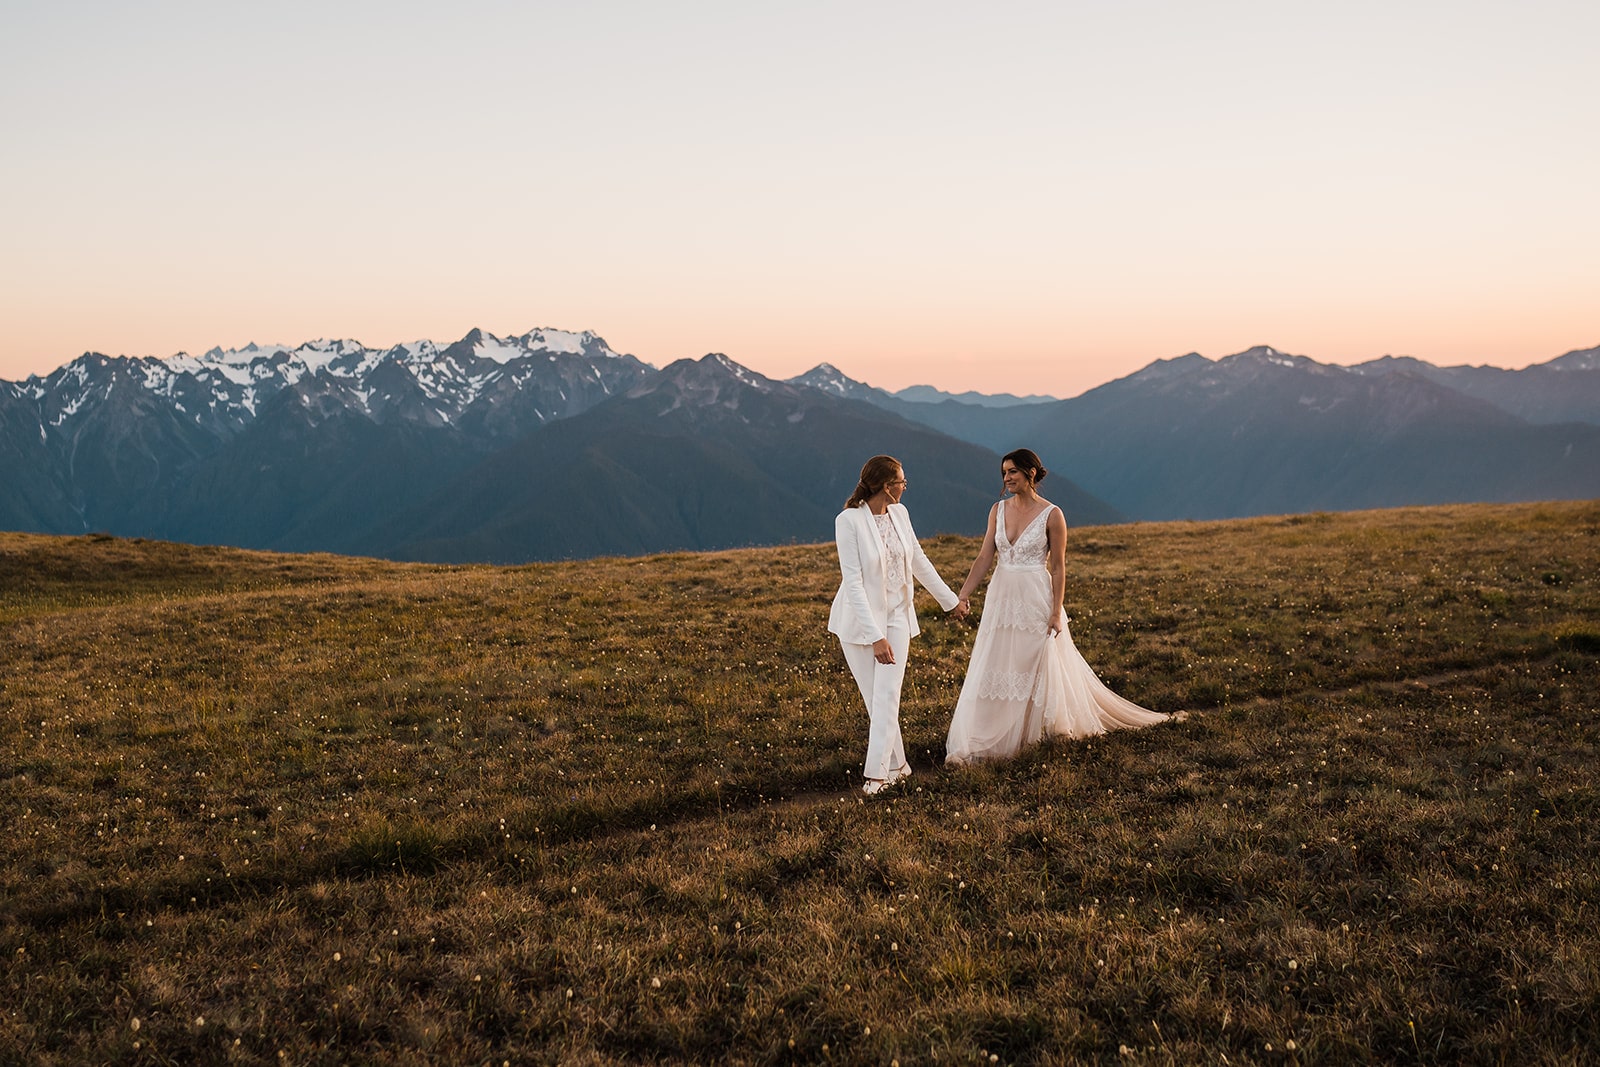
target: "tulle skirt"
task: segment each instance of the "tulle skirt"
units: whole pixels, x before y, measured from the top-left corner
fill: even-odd
[[[979,630],[947,739],[947,762],[954,764],[1009,757],[1046,735],[1082,738],[1115,729],[1151,726],[1168,718],[1116,695],[1098,679],[1074,645],[1064,614],[1058,635],[1050,637],[1047,626],[1052,605],[1050,576],[1047,568],[1000,565],[990,580]]]

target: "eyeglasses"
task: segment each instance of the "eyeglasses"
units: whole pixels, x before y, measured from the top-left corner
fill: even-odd
[[[908,486],[908,481],[903,478],[888,481],[885,485],[892,486],[897,486],[904,488]]]

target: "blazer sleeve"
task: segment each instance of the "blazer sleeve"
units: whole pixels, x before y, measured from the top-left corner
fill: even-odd
[[[853,511],[845,510],[838,515],[835,522],[836,542],[842,579],[840,594],[847,612],[857,620],[858,632],[872,635],[866,643],[871,644],[886,637],[870,609],[862,563],[862,553],[858,542],[860,526]]]
[[[936,599],[943,610],[948,611],[954,608],[960,599],[940,577],[931,561],[927,558],[913,529],[907,511],[905,518],[907,528],[911,530],[912,570],[914,576]]]

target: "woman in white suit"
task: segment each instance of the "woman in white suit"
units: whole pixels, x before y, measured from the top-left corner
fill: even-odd
[[[835,521],[836,538],[842,581],[831,608],[828,630],[839,637],[848,664],[865,700],[871,723],[862,790],[870,796],[912,773],[905,756],[898,711],[910,639],[920,631],[915,613],[913,577],[935,596],[942,608],[960,618],[968,609],[940,578],[918,543],[906,508],[899,502],[907,483],[902,465],[892,457],[880,455],[869,460],[863,467],[857,487]]]

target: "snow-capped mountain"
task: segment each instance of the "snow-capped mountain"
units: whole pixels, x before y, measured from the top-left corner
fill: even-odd
[[[894,394],[851,378],[831,363],[823,362],[804,373],[788,380],[791,384],[804,385],[834,396],[850,399],[862,400],[884,407],[890,407]]]
[[[1214,361],[1196,353],[1162,361],[1070,400],[996,407],[958,401],[914,402],[849,378],[827,363],[789,382],[772,380],[719,353],[655,370],[591,334],[542,329],[503,339],[475,329],[451,345],[422,341],[376,350],[346,339],[263,346],[160,359],[86,355],[48,375],[0,384],[0,529],[61,533],[93,531],[296,551],[319,550],[432,559],[527,559],[822,538],[862,459],[880,450],[904,458],[918,487],[917,516],[933,530],[962,531],[998,492],[999,452],[1031,446],[1053,470],[1049,493],[1078,521],[1215,517],[1457,501],[1600,497],[1600,350],[1580,350],[1524,371],[1447,367],[1401,358],[1342,368],[1262,345]]]
[[[329,420],[440,431],[462,455],[485,451],[551,420],[577,414],[649,376],[653,369],[631,355],[617,353],[594,333],[541,329],[503,339],[476,329],[444,348],[426,340],[376,350],[351,340],[317,340],[294,347],[271,345],[162,358],[83,355],[50,374],[6,384],[0,412],[0,473],[17,485],[40,485],[36,494],[0,494],[0,527],[68,532],[95,528],[165,537],[178,535],[162,517],[216,464],[235,464],[229,453],[250,430],[251,447],[264,455],[265,441],[294,449],[294,436]]]
[[[888,449],[916,464],[929,497],[920,514],[931,531],[980,529],[998,459],[986,450],[864,404],[766,377],[719,353],[655,370],[592,335],[543,329],[504,339],[475,330],[448,346],[425,341],[378,350],[345,340],[221,350],[164,360],[86,355],[52,374],[0,387],[0,528],[66,533],[89,531],[294,551],[327,551],[428,559],[514,561],[624,551],[700,548],[825,537],[864,457]],[[1062,499],[1082,522],[1116,520],[1117,513],[1086,496]]]
[[[227,432],[250,424],[263,405],[285,389],[321,375],[349,386],[356,402],[375,418],[390,415],[456,422],[484,396],[503,396],[509,386],[516,391],[553,387],[541,419],[570,414],[649,372],[647,366],[631,356],[618,354],[594,333],[536,329],[518,337],[500,338],[477,329],[443,349],[427,339],[386,349],[370,349],[352,340],[315,340],[296,347],[250,345],[238,350],[213,349],[198,358],[182,353],[170,358],[104,356],[90,352],[45,377],[30,377],[18,387],[37,402],[50,427],[60,429],[107,400],[117,386],[138,388],[169,401],[173,410],[196,424]],[[427,411],[392,411],[394,394],[412,384]]]

